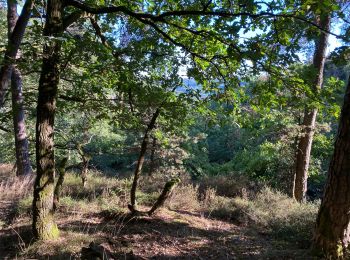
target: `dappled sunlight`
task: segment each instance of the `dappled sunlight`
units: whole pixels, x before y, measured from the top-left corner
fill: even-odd
[[[274,259],[350,259],[350,155],[350,47],[348,43],[350,29],[348,1],[314,1],[209,0],[85,1],[77,0],[19,1],[0,1],[0,259]]]

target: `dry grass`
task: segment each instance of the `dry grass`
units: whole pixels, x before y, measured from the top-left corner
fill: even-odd
[[[237,197],[231,198],[216,196],[214,191],[209,192],[205,201],[206,205],[203,209],[207,211],[208,216],[215,217],[222,219],[226,219],[241,225],[249,225],[254,227],[261,232],[269,234],[277,239],[286,240],[302,245],[304,247],[308,247],[310,241],[312,236],[312,230],[319,206],[319,202],[301,204],[281,192],[265,187],[252,198]]]
[[[7,195],[9,200],[18,198],[17,216],[8,222],[5,215],[0,215],[0,257],[18,258],[61,259],[79,259],[81,248],[89,245],[92,241],[106,245],[113,253],[117,259],[133,258],[140,259],[165,259],[174,258],[197,259],[226,259],[238,258],[263,259],[268,255],[274,259],[292,259],[284,256],[305,256],[306,251],[299,245],[285,238],[289,236],[298,242],[308,240],[317,206],[313,204],[298,204],[283,194],[266,188],[255,194],[255,190],[249,196],[243,195],[241,187],[239,196],[233,197],[221,196],[217,189],[241,186],[232,182],[225,184],[222,179],[214,181],[214,185],[202,184],[191,184],[187,180],[176,188],[166,203],[166,207],[162,209],[152,218],[130,218],[127,214],[126,206],[129,200],[130,178],[120,179],[107,177],[96,171],[89,171],[87,187],[82,187],[80,176],[73,173],[67,173],[63,187],[59,210],[55,216],[61,232],[60,240],[48,242],[33,242],[30,230],[30,212],[32,200],[31,194],[32,180],[11,178],[0,184],[2,191],[12,191]],[[149,188],[144,182],[137,194],[140,209],[145,209],[154,201],[166,179],[162,176],[155,176],[147,183],[152,183]],[[286,244],[287,240],[289,252],[285,250]],[[2,207],[7,208],[6,204],[2,201]],[[306,236],[301,241],[300,236]],[[12,203],[7,207],[13,207]]]
[[[262,188],[256,183],[252,182],[245,176],[237,174],[238,175],[220,176],[206,176],[202,178],[199,182],[199,188],[201,193],[203,193],[209,189],[214,189],[219,196],[229,197],[246,196],[252,196],[258,192]]]
[[[13,172],[14,175],[13,169],[14,171],[14,165],[12,164],[0,164],[0,178],[1,180],[5,179]]]
[[[32,192],[34,177],[30,176],[16,177],[13,169],[13,165],[9,164],[0,164],[0,200],[16,200],[25,197]]]
[[[177,187],[175,189],[172,193],[169,198],[166,202],[166,206],[170,208],[170,209],[179,210],[194,211],[198,211],[201,207],[201,203],[199,200],[199,196],[198,185],[188,184],[184,184],[186,185],[180,185]]]

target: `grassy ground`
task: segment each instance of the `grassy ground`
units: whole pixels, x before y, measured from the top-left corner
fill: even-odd
[[[206,182],[194,184],[187,180],[176,189],[165,206],[152,217],[130,218],[126,209],[131,180],[127,178],[121,179],[107,177],[97,172],[90,172],[88,185],[83,189],[78,175],[69,172],[65,181],[59,210],[56,217],[61,233],[59,240],[44,243],[32,241],[30,212],[32,179],[28,178],[20,179],[9,177],[11,166],[1,165],[0,170],[0,259],[26,259],[30,258],[49,259],[80,259],[82,247],[88,247],[91,242],[102,245],[112,259],[312,259],[308,250],[313,223],[317,209],[317,204],[299,204],[280,193],[264,188],[250,193],[237,186],[244,185],[240,182],[213,180],[211,186]],[[150,179],[143,179],[138,198],[140,208],[146,209],[151,205],[164,183],[162,176],[157,176]],[[219,183],[225,183],[225,189],[238,191],[228,196],[223,196]],[[226,187],[231,182],[232,187]]]

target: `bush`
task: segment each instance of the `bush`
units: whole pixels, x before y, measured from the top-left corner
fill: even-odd
[[[171,209],[178,210],[182,210],[193,211],[198,210],[201,208],[201,204],[199,200],[199,190],[198,192],[199,187],[191,184],[183,184],[176,187],[175,188],[168,199],[165,203],[166,206]]]
[[[143,173],[140,178],[139,183],[139,190],[146,193],[151,193],[155,192],[159,193],[163,190],[164,186],[168,181],[176,176],[176,177],[180,178],[183,185],[188,184],[191,182],[190,177],[186,174],[172,174],[170,168],[169,170],[169,174],[165,174],[160,172],[155,172],[150,176],[146,175],[146,172]]]
[[[223,176],[217,175],[219,176],[206,176],[201,179],[199,183],[199,189],[202,195],[204,193],[209,189],[214,189],[217,195],[222,196],[229,197],[244,196],[254,194],[257,189],[254,185],[247,177],[242,175],[237,174],[235,175]]]
[[[232,199],[225,197],[218,196],[211,191],[208,191],[203,202],[203,210],[210,216],[220,218],[228,219],[236,223],[243,225],[253,224],[259,230],[270,234],[276,238],[301,244],[308,248],[312,235],[312,230],[319,206],[318,203],[307,203],[301,204],[281,192],[266,187],[251,198],[247,198],[237,197]]]
[[[300,204],[293,199],[277,191],[274,191],[268,188],[265,188],[258,194],[254,200],[247,203],[247,209],[250,214],[255,214],[261,225],[267,227],[269,232],[270,232],[275,236],[287,240],[295,241],[304,245],[304,246],[308,246],[309,241],[311,241],[312,231],[318,210],[319,206],[319,202]]]
[[[82,181],[80,175],[75,173],[69,172],[65,175],[65,179],[62,188],[61,196],[70,196],[74,198],[93,200],[101,196],[107,197],[111,195],[120,195],[121,197],[125,197],[125,193],[128,192],[130,184],[128,179],[121,180],[116,178],[108,177],[97,171],[89,170],[87,176],[88,178],[87,182],[86,187],[82,187]]]
[[[20,199],[18,202],[17,208],[16,209],[17,213],[19,216],[24,215],[30,215],[31,213],[33,197],[32,195],[25,197]]]
[[[202,200],[201,203],[202,207],[202,211],[206,214],[207,214],[207,217],[212,217],[221,219],[230,220],[233,218],[233,214],[235,213],[236,209],[232,199],[227,197],[217,195],[217,193],[216,189],[211,188],[207,188],[202,196]]]

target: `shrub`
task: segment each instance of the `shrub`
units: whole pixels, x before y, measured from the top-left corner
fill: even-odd
[[[236,174],[237,175],[221,176],[223,175],[213,176],[206,176],[201,179],[199,183],[199,189],[202,194],[209,189],[215,189],[217,195],[221,196],[230,197],[249,195],[244,193],[248,190],[251,195],[258,189],[247,177],[242,175]]]
[[[230,199],[226,197],[218,196],[211,191],[207,191],[206,197],[203,201],[203,209],[209,216],[227,219],[239,224],[244,225],[252,224],[261,231],[266,232],[279,239],[295,242],[308,248],[312,235],[312,230],[318,209],[318,202],[314,203],[307,203],[301,204],[281,192],[266,187],[251,198],[244,198],[238,197]]]
[[[152,206],[158,198],[159,194],[158,192],[145,193],[140,191],[137,191],[136,194],[138,204],[148,206]]]
[[[312,236],[312,228],[313,228],[319,206],[317,202],[300,204],[293,199],[277,191],[274,191],[268,188],[265,188],[259,193],[253,201],[247,201],[246,208],[250,214],[255,214],[259,222],[258,224],[265,226],[274,236],[283,239],[297,242],[307,246]]]
[[[31,213],[33,197],[32,195],[25,197],[20,199],[18,202],[16,210],[18,215],[29,215]]]
[[[146,193],[161,192],[163,189],[165,184],[171,179],[175,176],[179,177],[180,178],[183,185],[188,184],[191,182],[189,176],[186,174],[175,174],[177,175],[171,174],[164,174],[160,172],[155,172],[151,175],[153,176],[147,176],[144,172],[139,181],[139,189],[144,192]]]
[[[175,188],[168,199],[165,203],[166,206],[171,209],[178,210],[182,210],[193,211],[198,210],[201,208],[201,204],[199,200],[199,193],[198,189],[199,189],[198,185],[195,186],[191,184],[183,184],[176,187]]]

